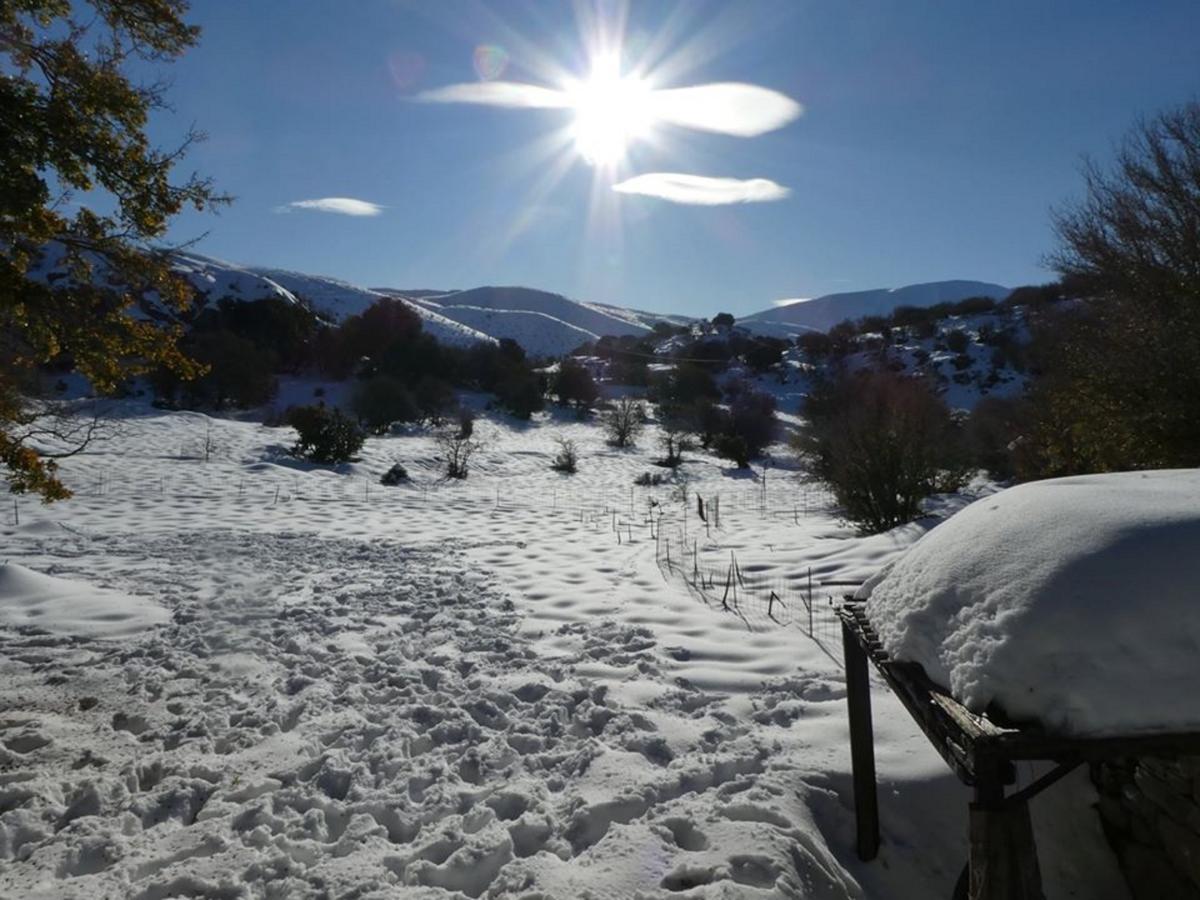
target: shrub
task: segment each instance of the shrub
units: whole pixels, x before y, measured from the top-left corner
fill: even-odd
[[[364,443],[365,434],[354,421],[336,409],[330,409],[323,406],[306,406],[289,409],[286,420],[298,433],[298,439],[292,450],[294,455],[314,462],[326,464],[345,462],[351,460]]]
[[[965,352],[970,343],[970,337],[962,328],[956,328],[945,333],[944,338],[947,348],[952,352],[961,354]]]
[[[448,478],[459,479],[468,478],[470,458],[482,447],[479,443],[461,436],[458,432],[450,430],[440,432],[437,438],[437,444],[442,453],[446,463],[446,474]]]
[[[718,456],[733,461],[739,469],[748,468],[751,456],[745,440],[740,436],[726,433],[719,435],[713,443],[713,447]]]
[[[740,394],[730,405],[727,433],[742,440],[749,458],[758,457],[774,438],[777,428],[774,398],[767,394],[751,390]]]
[[[659,486],[667,481],[667,476],[662,473],[656,473],[644,472],[635,478],[634,485],[645,487],[652,486]]]
[[[581,412],[590,408],[599,396],[599,391],[590,373],[582,364],[571,358],[567,358],[562,360],[550,383],[550,392],[558,398],[559,404],[572,405]]]
[[[395,463],[384,473],[380,480],[381,484],[387,486],[395,486],[408,481],[409,477],[407,471],[403,465],[399,463]]]
[[[363,427],[377,434],[385,433],[394,422],[413,422],[420,418],[420,412],[411,392],[396,378],[389,376],[377,376],[358,383],[349,405]]]
[[[887,373],[847,374],[813,389],[804,407],[807,423],[793,443],[805,467],[831,487],[847,518],[865,533],[882,532],[917,517],[921,500],[933,493],[958,489],[966,475],[959,431],[947,406],[924,382]]]
[[[275,357],[268,351],[258,349],[251,340],[225,330],[194,332],[180,345],[191,358],[208,367],[206,373],[190,381],[184,381],[164,368],[154,378],[155,391],[171,403],[179,393],[185,405],[220,410],[230,407],[245,408],[257,406],[267,402],[275,395]]]
[[[495,390],[497,400],[515,417],[526,420],[532,417],[532,414],[544,408],[544,386],[537,375],[529,371],[514,371],[497,384]]]
[[[414,391],[415,401],[421,417],[431,425],[435,426],[440,425],[445,415],[455,402],[454,390],[447,382],[433,375],[425,375],[420,378]]]
[[[457,420],[459,428],[459,436],[463,438],[469,438],[473,436],[475,421],[475,413],[470,409],[466,407],[460,407],[457,413]]]
[[[644,405],[635,399],[625,397],[620,399],[604,412],[601,418],[601,423],[612,445],[619,448],[631,447],[643,429],[646,417]]]
[[[566,474],[574,474],[577,470],[578,456],[577,447],[574,441],[561,437],[556,439],[558,450],[552,460],[551,468],[555,471]]]

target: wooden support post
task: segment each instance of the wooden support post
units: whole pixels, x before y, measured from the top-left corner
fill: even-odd
[[[969,834],[969,900],[1045,900],[1027,800],[1023,798],[1005,800],[1001,767],[998,761],[977,760],[975,802],[970,805]]]
[[[852,763],[852,775],[857,829],[857,852],[861,861],[871,861],[877,856],[880,841],[880,835],[873,741],[868,664],[867,654],[847,624],[843,622],[842,631]]]

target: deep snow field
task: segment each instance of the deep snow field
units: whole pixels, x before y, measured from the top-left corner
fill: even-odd
[[[26,498],[0,512],[0,650],[0,898],[564,898],[948,898],[966,856],[966,792],[880,682],[875,693],[875,729],[884,838],[880,858],[864,865],[855,858],[840,648],[830,621],[814,641],[788,612],[781,627],[748,604],[739,616],[688,586],[678,568],[663,565],[663,542],[689,536],[696,566],[721,567],[734,553],[745,576],[802,590],[811,568],[820,599],[842,592],[819,582],[864,580],[919,538],[933,520],[864,540],[837,519],[819,488],[799,481],[781,449],[768,475],[765,508],[761,484],[699,452],[687,455],[688,502],[677,486],[631,487],[659,453],[651,430],[631,452],[608,448],[598,427],[554,412],[527,426],[485,416],[475,426],[481,449],[465,482],[444,483],[433,439],[419,431],[368,440],[361,462],[330,470],[299,463],[287,456],[291,430],[128,404],[109,438],[63,464],[75,498],[47,507]],[[1085,774],[1033,803],[1047,897],[1125,898],[1123,883],[1100,835]],[[574,438],[582,452],[577,476],[549,470],[556,435]],[[720,528],[696,518],[695,494],[720,498]],[[408,467],[412,484],[383,488],[377,479],[396,460]],[[938,506],[946,514],[966,502],[953,497]]]

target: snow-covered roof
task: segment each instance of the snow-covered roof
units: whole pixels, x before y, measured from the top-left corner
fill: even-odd
[[[862,588],[870,619],[893,658],[920,663],[928,675],[977,712],[994,702],[1012,718],[1041,722],[1049,731],[1077,735],[1127,734],[1200,729],[1200,706],[1193,696],[1200,672],[1200,615],[1195,614],[1200,580],[1200,469],[1079,476],[1024,484],[979,500],[930,531],[906,555]]]

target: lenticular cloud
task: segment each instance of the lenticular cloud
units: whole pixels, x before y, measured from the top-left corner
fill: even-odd
[[[649,173],[633,177],[614,185],[612,190],[622,193],[650,196],[677,203],[696,205],[721,205],[754,202],[769,202],[785,198],[790,193],[787,188],[769,179],[761,178],[743,179],[701,176],[677,173]]]
[[[752,84],[731,82],[652,91],[650,97],[653,115],[659,120],[682,127],[742,137],[754,137],[780,128],[799,117],[803,111],[802,105],[780,92]]]
[[[381,205],[371,202],[353,198],[335,197],[323,198],[295,201],[276,208],[276,212],[290,212],[296,210],[307,210],[353,216],[379,216],[384,209]]]
[[[496,81],[492,82],[454,84],[418,93],[415,99],[425,102],[478,104],[514,108],[562,108],[569,105],[566,92],[524,83]]]
[[[801,115],[804,109],[799,103],[778,91],[747,83],[726,82],[671,89],[650,90],[646,93],[648,110],[654,120],[686,128],[741,137],[754,137],[781,128]],[[481,82],[454,84],[422,92],[415,97],[422,102],[475,104],[512,108],[566,108],[572,104],[567,91],[516,82]]]

